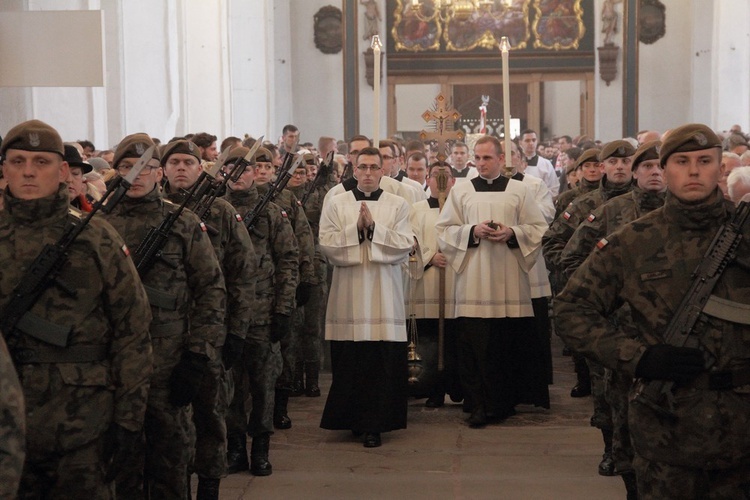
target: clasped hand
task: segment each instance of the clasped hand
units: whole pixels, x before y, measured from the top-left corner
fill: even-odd
[[[358,230],[363,231],[370,227],[374,222],[372,215],[366,203],[362,201],[360,208],[359,216],[357,222],[357,226]]]
[[[510,240],[514,234],[511,228],[498,222],[494,222],[491,220],[487,220],[477,224],[474,228],[474,237],[478,239],[487,239],[494,242],[504,243]]]

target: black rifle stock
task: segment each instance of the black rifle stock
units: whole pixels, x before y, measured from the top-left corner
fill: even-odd
[[[742,238],[742,229],[750,213],[750,204],[743,202],[738,206],[733,219],[720,227],[702,260],[691,277],[692,283],[667,327],[664,336],[664,343],[679,347],[692,346],[697,343],[691,334],[716,284],[729,263],[735,258],[737,248]],[[662,380],[649,380],[639,379],[636,383],[636,388],[634,400],[647,406],[665,419],[675,420],[673,394],[674,382]],[[709,359],[706,368],[710,368],[714,361]]]
[[[254,231],[257,222],[267,206],[285,187],[292,176],[292,174],[298,163],[299,159],[296,161],[294,160],[295,154],[287,152],[282,166],[279,170],[279,174],[275,182],[270,183],[268,191],[260,199],[254,208],[247,213],[243,219],[243,223],[250,232]]]
[[[334,154],[332,150],[328,155],[325,162],[320,165],[315,177],[306,190],[301,200],[302,207],[305,205],[314,190],[320,185],[321,181],[327,177],[330,173],[332,171],[334,159]]]

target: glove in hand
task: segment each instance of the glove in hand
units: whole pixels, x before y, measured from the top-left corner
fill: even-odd
[[[296,303],[297,307],[303,306],[309,301],[313,288],[313,284],[305,282],[301,282],[298,286],[296,290]]]
[[[204,354],[199,354],[189,351],[184,351],[180,360],[173,370],[170,377],[170,388],[169,401],[174,405],[180,407],[189,405],[197,394],[200,384],[207,369],[208,358]]]
[[[270,335],[270,339],[272,343],[279,342],[285,338],[291,330],[291,320],[290,316],[279,314],[273,314]]]

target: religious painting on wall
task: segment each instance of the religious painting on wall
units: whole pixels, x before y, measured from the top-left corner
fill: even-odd
[[[395,0],[388,3],[393,6],[393,23],[391,32],[396,52],[442,51],[449,52],[463,52],[478,49],[497,50],[501,36],[507,36],[513,50],[534,49],[563,50],[578,49],[585,32],[581,0],[492,0],[491,4],[468,1],[452,1],[447,8],[444,2],[437,2],[443,8],[437,8],[435,0]]]
[[[577,49],[580,41],[586,32],[582,19],[582,11],[579,0],[536,0],[534,7],[537,13],[533,27],[535,39],[534,47],[556,50],[567,49]]]

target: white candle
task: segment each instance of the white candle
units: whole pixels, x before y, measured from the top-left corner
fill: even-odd
[[[502,58],[502,72],[503,94],[504,122],[504,139],[505,161],[506,172],[512,172],[510,125],[510,101],[509,78],[509,65],[508,60],[510,45],[507,37],[503,36],[500,43]]]
[[[382,45],[378,35],[373,35],[371,44],[374,54],[373,60],[374,68],[374,117],[373,140],[373,146],[378,149],[379,139],[380,113],[380,69],[381,49]]]

